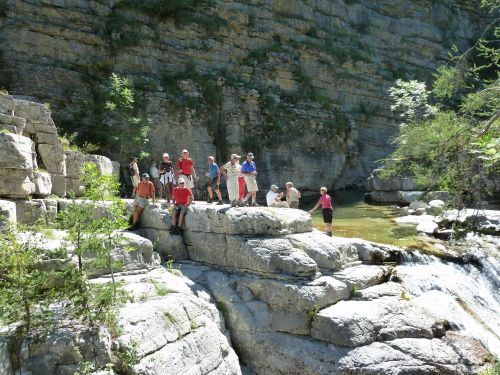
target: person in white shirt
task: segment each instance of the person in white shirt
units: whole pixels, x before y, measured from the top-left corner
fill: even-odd
[[[157,167],[157,162],[153,159],[151,164],[150,171],[150,178],[156,190],[155,196],[158,198],[161,192],[159,177],[159,171]]]
[[[271,190],[267,193],[266,197],[267,205],[270,207],[287,207],[287,203],[281,200],[283,196],[282,192],[278,192],[278,188],[275,184],[271,185]]]

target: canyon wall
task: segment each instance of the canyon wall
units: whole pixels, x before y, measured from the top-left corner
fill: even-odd
[[[482,24],[478,1],[426,1],[306,0],[199,0],[188,6],[172,0],[164,7],[148,8],[152,1],[16,0],[1,0],[0,5],[0,85],[15,95],[27,95],[50,104],[56,125],[68,132],[78,132],[80,139],[96,140],[106,130],[101,112],[106,81],[112,71],[132,77],[141,98],[141,107],[152,123],[148,149],[156,159],[165,151],[178,158],[181,148],[188,148],[199,167],[204,166],[207,154],[215,154],[220,164],[233,152],[254,151],[259,171],[259,185],[267,187],[271,182],[282,186],[290,179],[301,189],[316,189],[321,185],[338,188],[361,184],[379,160],[391,152],[391,138],[397,131],[397,120],[391,112],[387,90],[397,78],[431,81],[433,70],[445,62],[452,43],[462,49],[472,44]]]

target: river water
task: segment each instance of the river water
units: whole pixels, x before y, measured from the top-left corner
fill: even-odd
[[[393,220],[399,216],[399,210],[386,205],[376,205],[368,204],[363,201],[363,191],[338,191],[331,194],[334,204],[334,214],[333,227],[334,235],[344,237],[356,237],[375,242],[393,245],[417,251],[404,251],[401,262],[396,268],[396,272],[408,290],[409,297],[418,304],[453,324],[465,334],[481,341],[493,355],[500,357],[500,270],[499,253],[485,255],[481,260],[481,266],[470,264],[458,264],[445,261],[435,256],[429,255],[436,243],[447,244],[444,242],[417,235],[414,225],[398,225]],[[313,216],[313,224],[317,229],[324,230],[321,212],[316,212]]]

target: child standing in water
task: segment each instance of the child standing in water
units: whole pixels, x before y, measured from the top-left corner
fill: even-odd
[[[321,204],[322,210],[323,220],[325,224],[326,230],[326,234],[331,237],[332,235],[332,226],[333,210],[332,206],[331,197],[327,193],[327,187],[321,187],[320,190],[321,196],[319,200],[315,206],[308,213],[313,213]]]

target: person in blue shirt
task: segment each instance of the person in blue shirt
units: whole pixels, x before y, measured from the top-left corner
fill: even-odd
[[[250,197],[252,198],[251,206],[257,206],[256,199],[256,194],[258,190],[256,179],[257,172],[255,163],[253,162],[254,157],[253,153],[249,152],[246,156],[247,156],[247,160],[242,164],[241,169],[241,173],[244,175],[247,188],[247,194],[243,202],[245,204],[247,204]]]
[[[209,186],[208,184],[207,189],[209,195],[208,204],[213,202],[213,196],[214,190],[217,195],[218,199],[218,205],[222,205],[223,203],[219,187],[220,183],[220,171],[218,165],[216,164],[213,156],[208,156],[208,170],[205,174],[209,179]]]

